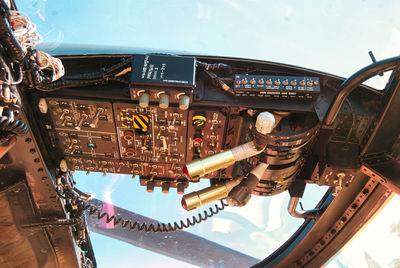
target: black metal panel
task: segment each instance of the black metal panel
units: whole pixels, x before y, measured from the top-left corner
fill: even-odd
[[[32,202],[28,188],[25,182],[21,181],[3,191],[6,195],[13,215],[14,224],[18,226],[20,231],[19,234],[26,238],[30,243],[33,251],[36,257],[38,267],[60,267],[58,259],[53,247],[53,241],[51,241],[49,234],[45,228],[21,228],[22,225],[38,218],[38,215]],[[68,254],[66,251],[64,254]]]
[[[373,132],[366,146],[363,148],[362,155],[366,155],[380,153],[391,152],[393,145],[399,136],[400,132],[400,122],[399,118],[400,112],[400,72],[395,70],[392,75],[387,91],[385,94],[383,104],[381,107],[382,108],[378,116],[379,119]]]

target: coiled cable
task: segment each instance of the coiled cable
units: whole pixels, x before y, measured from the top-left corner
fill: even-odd
[[[179,222],[167,223],[152,223],[133,221],[125,219],[121,217],[117,217],[106,212],[102,212],[101,209],[93,205],[89,204],[82,200],[78,200],[78,207],[82,213],[88,211],[88,215],[95,215],[98,220],[105,219],[106,223],[113,222],[114,227],[118,225],[122,228],[128,228],[129,230],[142,232],[143,231],[147,233],[151,232],[156,233],[168,233],[178,231],[193,226],[202,222],[212,217],[217,214],[221,211],[225,209],[228,205],[221,200],[221,205],[215,204],[215,209],[211,206],[208,211],[204,209],[203,213],[199,213],[191,218],[186,218],[186,220],[180,220]]]
[[[5,146],[9,141],[11,137],[19,135],[25,135],[28,131],[29,129],[27,125],[23,122],[19,120],[10,121],[8,117],[3,116],[1,117],[0,118],[0,146]]]
[[[67,207],[72,209],[70,212],[73,218],[83,218],[84,213],[87,212],[90,216],[95,215],[98,220],[105,219],[106,223],[112,222],[114,226],[119,225],[122,229],[127,228],[132,231],[136,231],[150,233],[169,233],[185,229],[207,220],[226,208],[228,205],[221,200],[220,206],[216,204],[203,212],[186,219],[167,224],[158,222],[157,223],[153,223],[134,221],[111,215],[107,212],[102,212],[102,208],[86,202],[92,199],[92,194],[88,193],[83,193],[82,191],[75,187],[75,182],[72,177],[72,175],[69,171],[63,172],[59,170],[60,174],[56,174],[57,178],[56,180],[57,184],[56,191],[59,197],[65,200]]]

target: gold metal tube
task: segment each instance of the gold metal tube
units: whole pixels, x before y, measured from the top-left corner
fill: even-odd
[[[184,195],[181,202],[183,207],[184,208],[189,211],[190,210],[197,208],[203,205],[223,198],[227,197],[229,191],[225,184],[217,184],[215,185],[214,185],[199,191],[198,192],[194,192]]]
[[[231,150],[227,150],[207,157],[206,158],[193,160],[188,163],[184,166],[183,172],[186,177],[190,179],[200,177],[212,172],[229,166],[234,164],[235,160]]]

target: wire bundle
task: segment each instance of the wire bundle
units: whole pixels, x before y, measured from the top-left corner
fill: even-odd
[[[22,71],[20,67],[18,71],[14,70],[6,63],[4,59],[0,58],[0,70],[2,70],[2,75],[0,78],[0,146],[6,145],[13,136],[20,135],[25,135],[29,130],[27,125],[19,119],[15,118],[19,113],[20,108],[19,103],[19,95],[16,87],[22,80]],[[17,75],[19,76],[17,80],[13,79]],[[18,72],[18,74],[14,73]]]
[[[29,18],[21,12],[17,10],[10,10],[10,20],[12,28],[13,34],[20,44],[23,51],[26,55],[28,49],[37,45],[41,42],[41,37],[37,30],[37,26],[31,22]],[[53,57],[47,53],[41,51],[35,50],[35,55],[34,55],[39,66],[39,70],[47,69],[52,71],[52,75],[51,82],[55,81],[62,77],[65,74],[64,67],[60,59]]]
[[[36,87],[36,89],[41,91],[50,92],[65,88],[74,87],[92,86],[111,82],[115,82],[127,85],[129,85],[129,81],[121,76],[125,74],[130,71],[131,67],[130,68],[131,60],[129,59],[125,59],[123,58],[121,62],[107,68],[102,68],[98,71],[89,73],[84,73],[65,76],[63,79],[58,81],[54,83],[43,83]]]
[[[31,22],[30,19],[21,12],[16,10],[10,10],[10,19],[13,32],[14,35],[20,44],[22,48],[25,53],[29,47],[33,47],[41,42],[41,38],[37,30],[36,25]]]
[[[39,70],[46,69],[51,70],[52,72],[52,79],[51,81],[53,82],[61,78],[65,73],[64,67],[60,59],[53,57],[45,52],[36,50],[36,60],[39,66]]]

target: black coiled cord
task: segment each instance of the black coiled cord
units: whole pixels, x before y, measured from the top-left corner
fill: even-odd
[[[14,119],[14,112],[13,110],[8,108],[4,108],[3,111],[2,116],[0,116],[0,144],[1,146],[8,143],[9,139],[14,136],[17,136],[24,135],[28,132],[29,128],[28,127],[25,123],[20,120],[18,120]]]
[[[156,233],[166,233],[173,232],[187,228],[193,226],[202,222],[224,210],[227,205],[221,199],[221,206],[215,205],[215,209],[212,207],[209,208],[209,211],[205,210],[201,213],[185,220],[181,220],[178,222],[170,223],[166,224],[162,223],[153,223],[149,224],[145,222],[139,222],[137,221],[133,222],[130,220],[123,219],[122,217],[117,217],[114,215],[110,216],[107,212],[101,212],[101,209],[90,204],[86,204],[83,200],[78,200],[78,206],[82,212],[87,211],[90,216],[96,214],[98,221],[104,218],[107,223],[113,222],[114,226],[118,225],[122,228],[129,228],[129,230],[142,232],[143,231],[147,233],[151,232]]]
[[[117,217],[106,212],[102,212],[102,209],[92,204],[89,204],[85,201],[90,199],[90,195],[84,193],[74,186],[75,183],[70,172],[63,172],[59,174],[58,173],[57,186],[56,190],[59,197],[63,199],[68,203],[70,208],[77,207],[71,211],[71,216],[80,218],[86,211],[90,215],[95,215],[98,220],[105,218],[106,223],[113,222],[114,226],[120,225],[121,228],[128,228],[132,231],[160,233],[169,233],[185,229],[200,223],[212,217],[229,206],[221,200],[221,205],[215,204],[215,208],[209,206],[209,210],[204,210],[203,213],[198,213],[198,214],[180,221],[166,224],[162,223],[151,223],[128,220],[121,217]]]
[[[0,130],[3,131],[11,132],[17,135],[24,135],[26,134],[28,130],[28,126],[26,124],[19,120],[13,120],[13,115],[10,114],[14,112],[11,110],[6,108],[3,110],[3,114],[4,115],[0,116]]]

